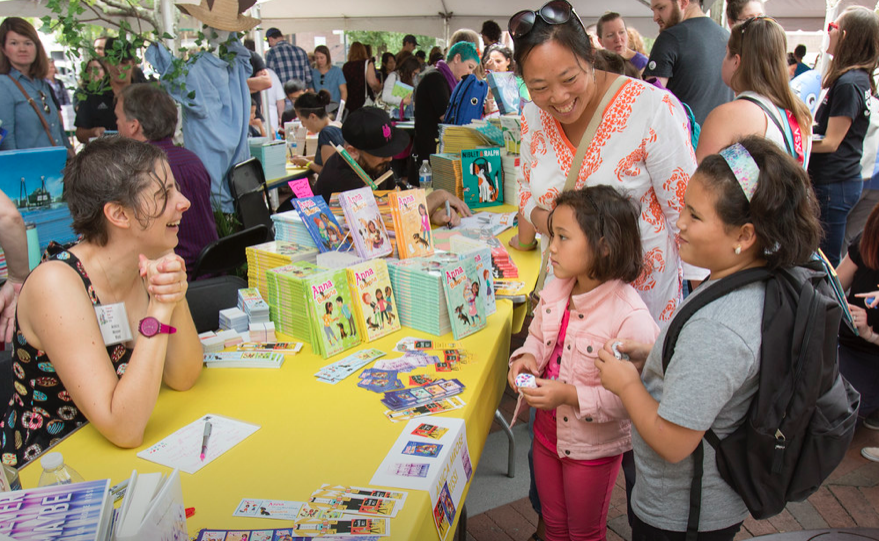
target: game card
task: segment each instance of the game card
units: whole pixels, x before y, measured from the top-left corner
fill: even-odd
[[[440,444],[411,441],[402,449],[402,454],[423,457],[434,458],[438,456],[443,446]]]
[[[406,463],[396,463],[388,467],[388,474],[400,476],[426,478],[430,467],[428,464]]]
[[[409,386],[421,386],[426,385],[432,383],[436,381],[436,379],[428,375],[413,375],[409,377]]]
[[[448,428],[438,426],[424,423],[418,425],[412,432],[413,435],[439,440],[448,432]]]
[[[232,516],[290,520],[295,520],[299,514],[300,510],[305,504],[301,502],[274,500],[268,500],[248,499],[246,498],[241,500]]]

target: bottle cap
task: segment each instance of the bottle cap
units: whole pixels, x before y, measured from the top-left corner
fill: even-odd
[[[42,467],[46,470],[56,469],[64,464],[63,457],[61,453],[57,452],[51,452],[53,453],[48,453],[43,456],[40,461]]]

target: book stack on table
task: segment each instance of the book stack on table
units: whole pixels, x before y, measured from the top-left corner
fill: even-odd
[[[413,258],[402,260],[388,259],[387,263],[393,289],[397,302],[397,309],[403,326],[429,333],[436,336],[444,335],[452,330],[448,309],[444,294],[441,269],[449,262],[458,260],[455,254],[438,254],[427,258]]]
[[[463,199],[462,168],[461,153],[454,154],[448,153],[441,153],[430,155],[430,163],[433,174],[433,186],[437,189],[444,189],[462,199]]]
[[[310,262],[299,262],[294,264],[287,265],[271,269],[266,272],[268,293],[267,297],[272,321],[275,323],[277,330],[307,343],[312,344],[312,326],[317,324],[311,322],[306,303],[306,279],[324,271]]]
[[[250,288],[257,288],[264,299],[268,297],[268,291],[266,277],[267,270],[300,261],[315,262],[318,251],[315,247],[310,247],[287,241],[276,240],[246,248],[248,268],[248,283]]]
[[[516,154],[511,154],[507,152],[502,152],[501,157],[503,172],[504,185],[503,194],[503,200],[505,204],[518,206],[518,199],[519,187],[517,179],[518,171],[521,167],[520,156]]]
[[[276,240],[293,242],[305,247],[315,248],[317,247],[313,239],[309,233],[296,210],[292,210],[286,212],[278,213],[271,216],[275,227],[275,236]]]

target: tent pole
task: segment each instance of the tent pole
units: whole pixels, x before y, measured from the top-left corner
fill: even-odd
[[[829,55],[825,52],[827,47],[829,44],[829,34],[824,32],[821,45],[820,54],[817,62],[815,68],[823,76],[829,63]],[[834,21],[838,16],[840,4],[840,0],[826,0],[826,11],[824,24],[822,28],[826,29],[829,23]]]

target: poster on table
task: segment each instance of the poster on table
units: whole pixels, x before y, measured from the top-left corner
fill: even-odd
[[[429,491],[432,518],[441,540],[449,538],[452,531],[452,525],[462,506],[465,487],[472,477],[473,471],[467,443],[465,420],[440,417],[430,417],[410,420],[371,479],[370,485]]]

